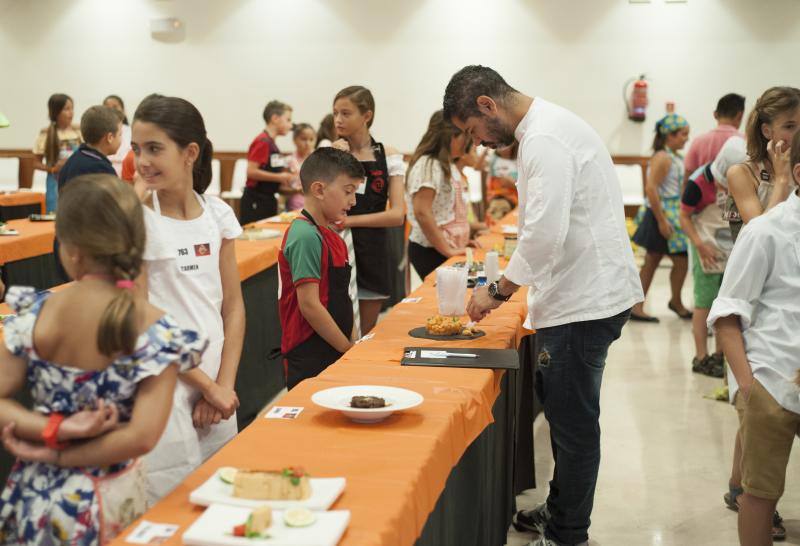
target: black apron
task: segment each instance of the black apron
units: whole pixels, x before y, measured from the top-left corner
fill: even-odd
[[[316,331],[311,337],[304,341],[284,355],[287,361],[287,388],[291,389],[303,380],[316,376],[343,355],[325,341]],[[327,309],[337,325],[345,336],[349,339],[353,328],[353,307],[348,290],[350,281],[351,269],[350,263],[340,267],[334,267],[333,256],[322,235],[323,252],[327,248],[328,256],[328,298]],[[303,209],[302,213],[317,229],[321,231],[311,215]]]
[[[390,255],[387,228],[352,228],[352,232],[356,263],[357,286],[388,297],[392,290],[390,271],[393,264]],[[373,161],[360,161],[366,173],[365,192],[356,196],[356,205],[348,212],[350,216],[385,212],[389,196],[389,177],[385,151],[383,145],[373,140],[373,150],[375,158]]]
[[[264,182],[258,181],[254,187],[245,187],[240,203],[240,221],[242,225],[278,215],[278,203],[275,193],[280,189],[280,183],[274,182]],[[270,154],[265,163],[259,165],[259,169],[271,173],[278,174],[285,171],[285,167],[281,165],[273,165],[273,156],[281,154]],[[273,141],[264,135],[261,140],[265,142]]]

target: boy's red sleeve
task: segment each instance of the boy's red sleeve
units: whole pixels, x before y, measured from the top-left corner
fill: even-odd
[[[269,143],[263,140],[255,140],[250,147],[247,156],[247,160],[255,162],[261,165],[268,163],[271,151]]]

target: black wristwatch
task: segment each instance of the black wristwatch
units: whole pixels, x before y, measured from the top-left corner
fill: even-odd
[[[511,294],[506,296],[499,293],[498,286],[498,282],[493,282],[488,285],[488,294],[495,300],[503,302],[507,302],[511,298]]]

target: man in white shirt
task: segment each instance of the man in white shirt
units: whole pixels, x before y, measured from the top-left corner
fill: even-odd
[[[475,142],[497,149],[519,142],[518,164],[519,232],[517,248],[499,282],[474,291],[468,309],[471,318],[478,321],[509,298],[521,286],[529,286],[527,327],[536,329],[537,389],[551,430],[555,467],[547,502],[534,510],[515,514],[515,527],[541,533],[535,546],[586,544],[600,459],[599,395],[608,346],[618,338],[634,304],[644,299],[626,228],[621,189],[608,151],[595,131],[578,116],[541,98],[528,97],[509,86],[498,73],[488,67],[468,66],[452,76],[444,97],[444,115]]]
[[[708,320],[709,327],[715,327],[729,366],[729,392],[739,414],[742,452],[741,467],[743,494],[738,496],[740,544],[750,546],[772,545],[773,516],[777,502],[784,490],[786,470],[794,438],[800,431],[800,398],[796,382],[800,365],[800,338],[797,333],[800,322],[800,197],[793,192],[786,201],[748,223],[740,233],[728,262],[719,294],[711,309]],[[794,181],[800,180],[800,133],[794,137],[791,153]]]

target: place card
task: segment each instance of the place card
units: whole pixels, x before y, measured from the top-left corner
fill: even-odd
[[[151,545],[161,544],[174,535],[179,529],[179,525],[155,523],[143,520],[125,540],[127,543],[138,544],[153,544]]]
[[[355,342],[356,345],[361,343],[367,341],[371,340],[374,336],[376,334],[372,333],[371,333],[364,336]]]
[[[290,419],[288,420],[296,419],[305,408],[302,407],[275,406],[264,416],[268,419]]]

